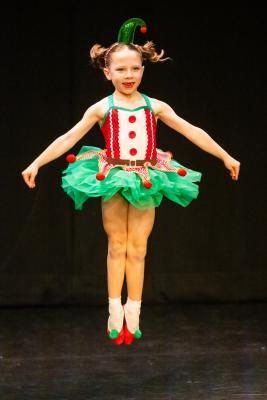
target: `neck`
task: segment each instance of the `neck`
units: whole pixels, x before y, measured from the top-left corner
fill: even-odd
[[[115,91],[113,94],[116,100],[120,101],[133,102],[137,100],[140,100],[141,96],[139,92],[137,91],[134,92],[130,94],[125,94],[120,92],[116,90]]]

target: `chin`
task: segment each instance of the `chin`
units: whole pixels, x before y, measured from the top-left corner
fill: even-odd
[[[120,92],[126,95],[129,95],[135,92],[136,90],[136,88],[132,89],[127,89],[129,90],[125,89],[121,89]]]

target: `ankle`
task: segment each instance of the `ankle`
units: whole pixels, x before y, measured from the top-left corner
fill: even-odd
[[[139,317],[141,309],[141,304],[142,300],[133,300],[128,297],[124,309],[125,313],[125,317],[127,325],[129,331],[133,334],[138,330],[139,330]]]
[[[126,300],[125,306],[127,306],[127,309],[132,310],[140,310],[141,306],[142,300],[133,300],[129,297],[127,297],[127,302]]]
[[[123,308],[121,302],[121,297],[113,298],[109,297],[108,299],[109,303],[109,308],[108,329],[111,330],[116,330],[119,332],[121,331],[123,324],[124,315]]]

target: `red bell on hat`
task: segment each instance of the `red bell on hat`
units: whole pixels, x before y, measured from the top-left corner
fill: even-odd
[[[184,176],[188,173],[187,172],[185,169],[181,168],[179,168],[177,172],[177,174],[179,174],[180,176]]]
[[[96,174],[96,179],[100,181],[104,180],[105,179],[105,175],[101,172],[100,172]]]
[[[147,27],[145,26],[141,26],[140,31],[142,33],[146,33],[147,31]]]
[[[152,187],[152,183],[150,181],[146,181],[143,183],[144,187],[148,189]]]
[[[76,161],[76,156],[74,154],[70,154],[66,156],[66,161],[70,163],[72,163]]]

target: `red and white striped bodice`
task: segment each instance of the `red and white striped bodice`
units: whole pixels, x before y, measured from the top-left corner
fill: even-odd
[[[135,160],[148,160],[156,158],[156,119],[149,99],[146,95],[142,94],[146,104],[134,109],[129,109],[113,105],[113,95],[108,97],[109,103],[109,108],[104,119],[101,129],[104,137],[106,148],[106,155],[113,158]]]

